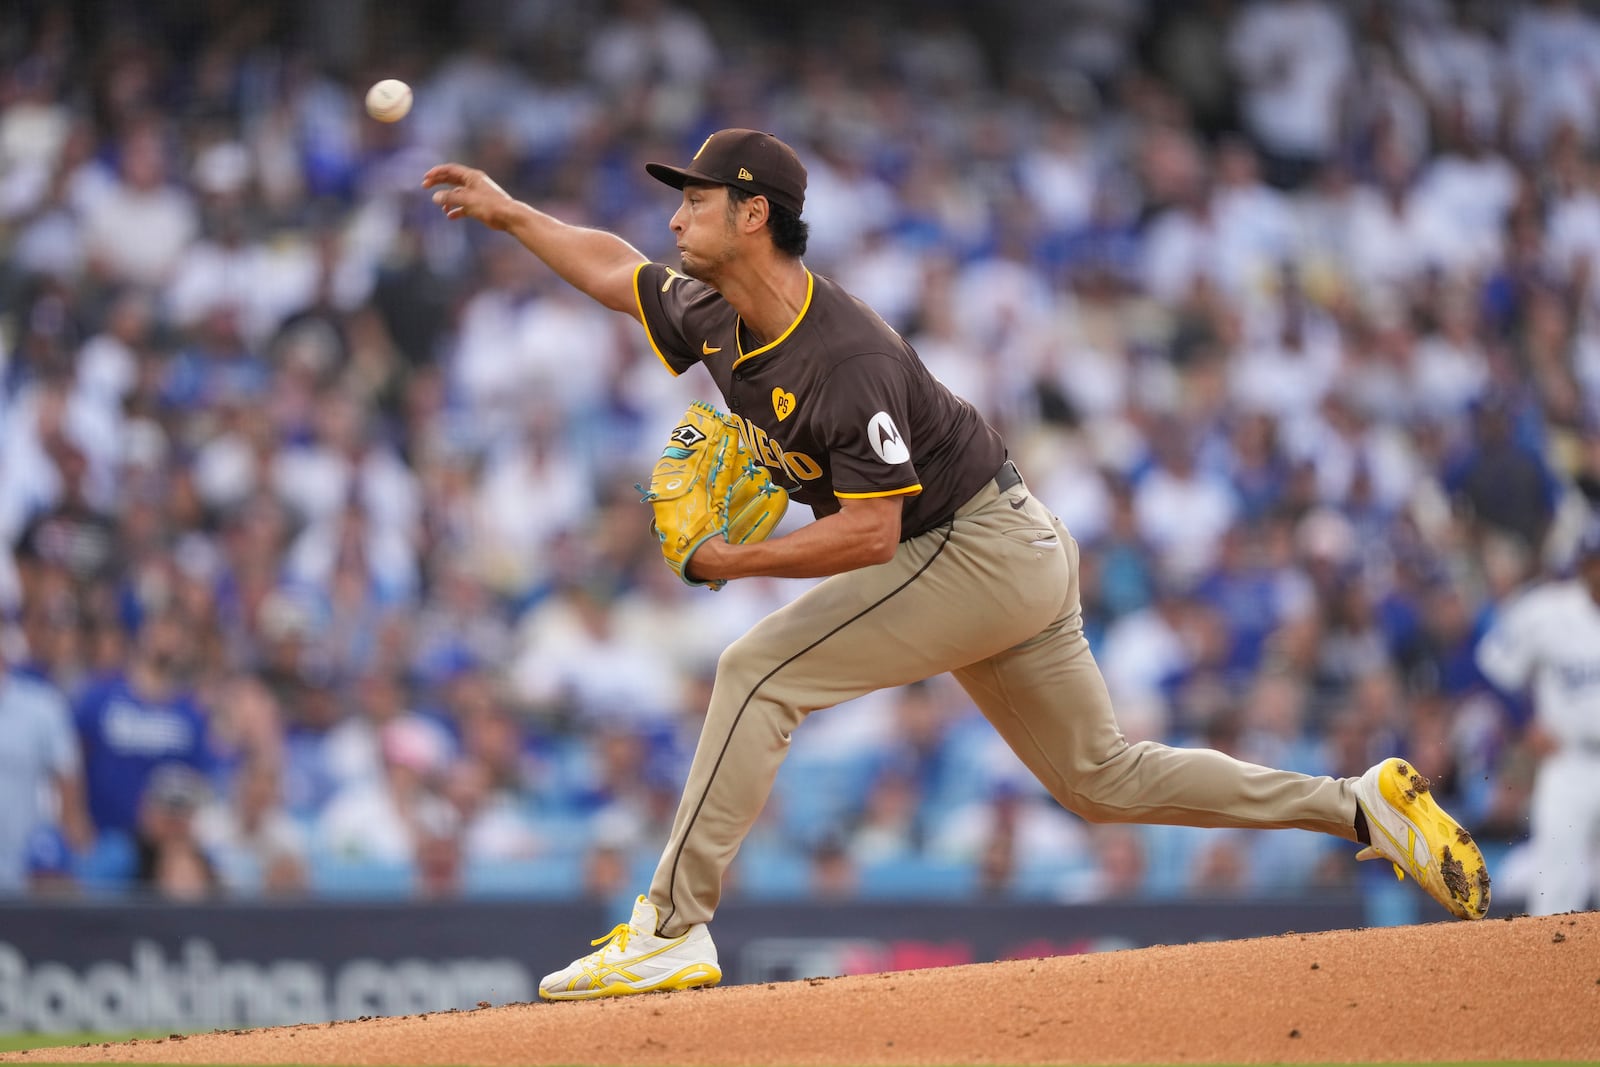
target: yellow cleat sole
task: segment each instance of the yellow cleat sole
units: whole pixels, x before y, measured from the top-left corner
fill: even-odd
[[[1407,870],[1426,891],[1460,919],[1482,919],[1487,915],[1490,901],[1490,879],[1483,855],[1468,831],[1452,818],[1431,796],[1429,780],[1401,759],[1388,760],[1379,777],[1379,788],[1384,798],[1408,820],[1414,831],[1425,843],[1433,860],[1422,870]],[[1409,846],[1410,842],[1395,842],[1401,846]]]
[[[718,968],[705,964],[695,964],[643,986],[614,983],[595,988],[567,991],[548,991],[540,988],[539,996],[546,1001],[570,1001],[600,999],[714,986],[721,981],[722,973]]]

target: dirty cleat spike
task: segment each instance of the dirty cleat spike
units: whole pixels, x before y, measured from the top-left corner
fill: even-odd
[[[1357,853],[1357,860],[1384,858],[1392,862],[1398,878],[1409,874],[1415,882],[1455,915],[1465,919],[1481,919],[1488,914],[1490,895],[1490,880],[1482,854],[1469,833],[1433,800],[1430,782],[1401,759],[1391,757],[1368,770],[1354,786],[1358,802],[1367,821],[1372,844]]]

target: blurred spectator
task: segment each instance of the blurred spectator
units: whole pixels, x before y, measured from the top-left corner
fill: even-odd
[[[247,764],[234,779],[232,797],[212,797],[197,813],[194,829],[195,840],[214,865],[219,885],[233,895],[278,895],[298,893],[306,888],[307,844],[302,826],[283,808],[280,775],[275,765],[263,760]]]
[[[585,582],[568,582],[527,614],[521,622],[518,644],[508,671],[515,696],[528,708],[568,716],[576,723],[610,718],[644,726],[666,722],[680,697],[671,664],[656,645],[618,631],[611,609],[615,593],[602,575]]]
[[[1098,900],[1117,901],[1137,897],[1143,892],[1148,874],[1148,861],[1145,842],[1138,827],[1127,824],[1099,824],[1089,827],[1090,844],[1094,854],[1094,861],[1083,881],[1069,881],[1058,894],[1068,899],[1090,901]]]
[[[82,763],[66,700],[53,687],[41,679],[23,674],[7,664],[4,650],[0,648],[0,786],[6,793],[0,804],[0,894],[17,894],[28,886],[30,848],[41,830],[58,825],[72,848],[81,852],[91,844],[94,834],[85,809]]]
[[[162,897],[180,901],[195,901],[211,896],[221,887],[219,877],[196,832],[195,819],[207,796],[206,780],[197,772],[180,764],[168,763],[155,769],[141,798],[137,819],[135,883]]]
[[[210,772],[214,757],[210,747],[206,714],[187,687],[186,676],[191,638],[184,619],[173,612],[150,615],[139,627],[128,668],[90,686],[77,702],[74,714],[83,754],[90,815],[98,831],[133,833],[140,823],[144,792],[158,768],[176,763],[204,775]]]
[[[377,776],[352,779],[334,796],[318,818],[312,835],[316,852],[341,861],[371,861],[392,864],[414,865],[420,861],[419,848],[436,838],[452,836],[456,826],[454,813],[436,791],[447,764],[448,752],[435,733],[415,720],[397,719],[386,721],[378,731],[382,764]],[[437,847],[431,853],[433,859],[440,859]]]
[[[521,812],[516,795],[495,785],[492,767],[470,759],[458,759],[444,772],[441,794],[454,810],[453,823],[461,857],[464,862],[500,862],[532,859],[544,851],[544,844]]]
[[[84,216],[85,239],[91,272],[107,281],[152,286],[166,283],[199,230],[198,213],[191,194],[170,180],[166,161],[170,158],[169,133],[151,121],[134,126],[120,141],[116,175],[97,180],[93,189],[78,205]],[[96,162],[84,166],[100,167]]]
[[[590,849],[584,858],[583,869],[583,894],[586,899],[597,901],[611,901],[626,896],[631,890],[634,873],[629,862],[629,852],[626,846],[601,843]]]
[[[1349,31],[1340,9],[1322,0],[1253,0],[1234,23],[1228,43],[1229,54],[1242,87],[1241,111],[1247,128],[1261,145],[1270,181],[1285,188],[1300,185],[1315,165],[1333,156],[1338,143],[1341,101],[1353,63]]]
[[[1542,545],[1553,513],[1558,487],[1542,456],[1517,438],[1514,423],[1516,412],[1510,397],[1498,393],[1484,398],[1475,408],[1472,440],[1446,470],[1444,483],[1467,512],[1468,519],[1480,531],[1494,530],[1514,535],[1526,548],[1535,549]]]
[[[808,894],[812,899],[827,900],[848,899],[859,890],[859,875],[855,861],[842,843],[831,837],[820,842],[811,849]]]
[[[926,835],[919,812],[923,798],[914,775],[897,767],[889,767],[874,777],[862,809],[852,830],[845,851],[859,864],[914,857],[922,851]]]
[[[416,711],[411,705],[411,694],[404,680],[385,670],[375,670],[357,679],[347,695],[352,696],[356,714],[344,715],[323,737],[322,765],[339,789],[375,782],[384,777],[384,768],[390,761],[388,727],[400,723],[398,737],[415,741],[414,747],[403,750],[412,755],[426,754],[433,771],[444,769],[432,764],[449,758],[455,743],[448,730],[433,717]]]
[[[1005,887],[1017,869],[1028,862],[1060,864],[1081,859],[1088,846],[1086,825],[1042,794],[1032,793],[1032,789],[1004,779],[991,787],[988,796],[941,816],[930,843],[930,854],[943,859],[980,863],[988,869],[996,889]]]
[[[68,440],[59,438],[45,442],[61,484],[54,504],[36,516],[20,534],[18,556],[24,566],[58,567],[66,573],[81,597],[93,584],[114,577],[119,563],[115,526],[109,513],[90,499],[88,458],[82,450]]]

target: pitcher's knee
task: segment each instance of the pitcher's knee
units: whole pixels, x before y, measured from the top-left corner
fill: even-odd
[[[747,633],[729,644],[718,657],[715,684],[719,689],[737,689],[747,693],[756,688],[764,674],[770,671],[771,666]]]
[[[776,726],[787,732],[804,716],[795,710],[772,679],[774,664],[747,635],[735,641],[724,650],[719,658],[709,715],[738,715],[753,704],[759,705]]]
[[[1080,771],[1069,784],[1064,782],[1055,796],[1065,808],[1086,821],[1093,823],[1114,823],[1132,821],[1126,800],[1123,796],[1127,774],[1126,761],[1132,753],[1132,747],[1124,745],[1098,763]]]

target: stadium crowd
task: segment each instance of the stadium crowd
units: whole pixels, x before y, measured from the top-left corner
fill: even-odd
[[[435,161],[468,161],[559,217],[609,228],[670,263],[672,198],[643,174],[644,159],[679,160],[724,125],[772,129],[808,161],[809,267],[837,278],[907,336],[937,375],[1001,426],[1019,466],[1083,544],[1085,619],[1127,732],[1308,772],[1352,776],[1387,754],[1408,754],[1492,853],[1498,886],[1514,895],[1533,767],[1526,703],[1487,684],[1473,661],[1476,641],[1509,595],[1568,566],[1574,528],[1600,499],[1600,21],[1583,3],[1421,0],[1090,0],[774,5],[763,13],[729,0],[395,2],[390,4],[124,3],[23,3],[0,37],[0,892],[152,892],[175,898],[307,892],[624,895],[639,891],[665,837],[719,648],[802,586],[747,579],[714,594],[683,586],[660,561],[635,489],[686,401],[715,394],[707,377],[666,375],[636,325],[585,302],[506,237],[442,220],[417,183]],[[1046,797],[947,678],[820,712],[797,734],[774,799],[733,871],[732,891],[753,896],[943,894],[1086,900],[1143,895],[1266,893],[1357,883],[1351,848],[1312,835],[1085,825]],[[389,75],[415,86],[415,111],[391,126],[361,112],[364,86]]]

